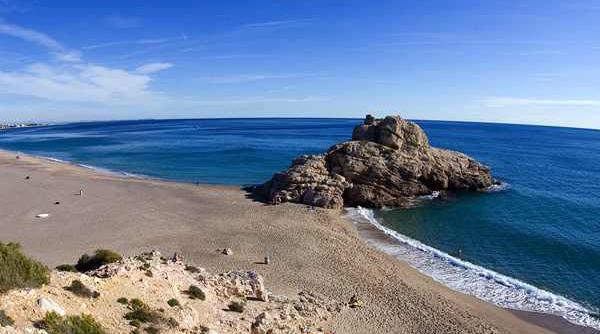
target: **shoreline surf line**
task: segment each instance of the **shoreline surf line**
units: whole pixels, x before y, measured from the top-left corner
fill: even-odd
[[[377,249],[405,262],[415,269],[447,287],[455,291],[471,295],[485,301],[504,308],[513,310],[547,314],[561,317],[573,324],[600,330],[600,320],[595,317],[595,313],[576,302],[554,293],[539,288],[519,280],[458,258],[399,233],[383,225],[380,219],[375,217],[374,210],[359,207],[357,208],[346,208],[346,216],[358,227],[362,227],[363,231],[358,230],[365,241]],[[379,233],[365,232],[365,226],[375,230]]]

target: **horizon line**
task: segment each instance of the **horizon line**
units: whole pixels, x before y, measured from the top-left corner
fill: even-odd
[[[320,119],[335,120],[363,120],[365,117],[207,117],[187,118],[184,117],[180,118],[144,118],[122,119],[100,120],[90,120],[68,121],[57,122],[49,121],[25,121],[4,123],[0,121],[0,124],[29,123],[36,123],[45,124],[38,127],[74,124],[91,123],[116,122],[128,122],[151,121],[182,121],[205,120],[242,120],[279,119],[283,120],[288,119],[312,119],[316,120]],[[483,121],[461,120],[426,119],[419,119],[407,118],[401,117],[407,120],[415,122],[435,122],[458,123],[488,124],[495,125],[528,126],[571,129],[584,130],[600,131],[600,128],[591,128],[572,126],[551,125],[531,123],[510,123],[498,121]],[[8,128],[3,130],[14,130],[20,128]],[[388,116],[402,116],[398,115],[385,115]]]

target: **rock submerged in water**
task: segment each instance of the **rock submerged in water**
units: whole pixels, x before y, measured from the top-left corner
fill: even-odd
[[[382,119],[376,119],[368,114],[363,124],[355,127],[352,136],[352,140],[335,145],[322,155],[307,155],[296,158],[287,170],[276,174],[268,182],[255,188],[255,192],[266,197],[269,202],[276,204],[287,201],[328,208],[338,209],[347,206],[381,207],[386,206],[405,206],[413,197],[431,194],[435,191],[471,191],[485,189],[495,182],[488,167],[459,152],[431,147],[424,131],[415,123],[405,120],[398,116],[388,116]]]

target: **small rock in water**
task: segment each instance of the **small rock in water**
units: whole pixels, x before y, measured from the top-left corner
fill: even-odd
[[[43,312],[45,313],[50,312],[54,312],[59,315],[63,316],[66,314],[64,310],[61,306],[51,299],[49,298],[42,297],[37,301],[38,305]]]
[[[223,249],[221,253],[225,255],[232,255],[233,253],[233,252],[230,248],[227,248]]]
[[[28,180],[30,179],[30,176],[26,176],[25,179]]]

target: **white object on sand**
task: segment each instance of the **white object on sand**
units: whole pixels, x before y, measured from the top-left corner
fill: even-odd
[[[49,214],[45,213],[41,213],[43,214],[38,214],[37,213],[36,218],[45,218],[49,217]]]
[[[54,312],[61,316],[63,316],[66,314],[63,308],[57,303],[51,299],[49,298],[42,297],[37,301],[38,305],[43,312],[45,313],[50,312]]]

